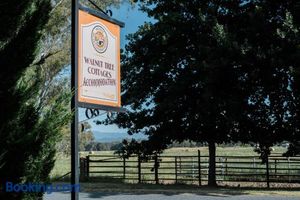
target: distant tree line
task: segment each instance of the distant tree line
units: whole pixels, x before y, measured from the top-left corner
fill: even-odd
[[[121,149],[123,145],[122,142],[97,142],[93,141],[95,142],[91,142],[85,145],[84,149],[81,151],[117,151]]]

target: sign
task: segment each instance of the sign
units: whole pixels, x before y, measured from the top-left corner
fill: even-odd
[[[78,17],[78,91],[78,102],[80,103],[105,106],[114,107],[121,107],[120,86],[120,26],[117,24],[82,10],[79,10]]]

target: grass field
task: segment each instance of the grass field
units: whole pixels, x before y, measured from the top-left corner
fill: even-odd
[[[217,156],[258,156],[256,155],[258,154],[253,151],[253,147],[217,147],[217,151],[216,152]],[[196,156],[198,152],[199,149],[201,153],[201,156],[208,156],[208,148],[206,147],[200,147],[198,148],[173,148],[165,150],[165,152],[161,155],[170,156],[183,156],[192,155]],[[51,178],[59,177],[62,176],[67,173],[70,172],[70,157],[68,157],[61,155],[57,155],[55,166],[51,173]],[[282,147],[275,147],[274,150],[273,154],[281,154],[286,151],[286,149]],[[113,155],[114,151],[97,151],[99,152],[94,152],[94,154],[105,155]],[[80,152],[80,157],[84,157],[89,154],[87,152]]]
[[[257,153],[254,152],[252,147],[217,147],[217,163],[217,177],[219,188],[215,189],[206,187],[207,181],[208,165],[207,161],[208,157],[208,148],[203,147],[199,148],[172,148],[165,151],[160,158],[159,177],[159,185],[143,183],[155,183],[155,178],[153,170],[153,160],[148,162],[143,162],[141,170],[141,184],[137,180],[138,174],[137,161],[137,157],[130,158],[126,163],[126,181],[122,177],[123,160],[115,157],[113,151],[104,151],[94,152],[90,156],[90,160],[104,160],[110,162],[90,162],[90,171],[88,179],[83,179],[81,183],[84,191],[89,192],[97,191],[98,192],[130,192],[151,193],[156,192],[158,193],[183,192],[197,193],[236,194],[242,193],[260,195],[279,195],[300,196],[299,187],[300,189],[300,182],[295,182],[277,183],[276,179],[284,177],[275,177],[274,181],[270,183],[270,187],[275,189],[266,189],[266,165],[261,163]],[[51,174],[53,180],[66,181],[70,179],[64,179],[57,179],[70,171],[70,158],[58,154],[55,166]],[[180,157],[183,162],[183,168],[179,173],[188,173],[188,175],[180,175],[174,182],[174,156]],[[277,158],[287,150],[282,147],[275,147],[272,153],[273,157],[269,159],[270,173],[274,173],[274,158]],[[277,161],[277,169],[289,168],[288,173],[300,175],[299,162],[295,165],[296,171],[289,170],[293,165],[281,163]],[[201,164],[202,168],[201,173],[202,186],[199,188],[197,162],[198,149],[201,153]],[[236,158],[230,158],[226,159],[226,168],[220,161],[223,156],[255,156],[256,158],[246,158],[242,157]],[[233,176],[227,176],[227,173],[232,174],[239,174],[248,173],[245,180],[245,176],[238,175],[234,178]],[[90,152],[80,152],[80,157],[86,157]],[[93,173],[94,170],[104,172],[110,172],[106,174]],[[251,164],[246,164],[242,162],[249,162],[250,159]],[[115,179],[112,177],[121,177],[121,179]],[[231,165],[230,161],[237,162]],[[184,166],[188,166],[188,169],[184,169]],[[101,158],[96,156],[101,154]],[[183,179],[193,179],[189,181]],[[237,169],[234,167],[242,167]],[[261,180],[261,182],[254,180]],[[226,175],[223,175],[225,171]]]

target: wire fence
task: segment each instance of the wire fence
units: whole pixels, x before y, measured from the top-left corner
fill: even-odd
[[[198,155],[176,156],[153,155],[152,157],[146,160],[142,160],[139,156],[132,156],[128,158],[123,158],[116,155],[89,155],[81,159],[81,178],[93,178],[97,177],[104,178],[111,178],[140,183],[182,183],[203,185],[208,182],[209,164],[209,157],[201,155],[199,150]],[[219,182],[265,182],[269,188],[271,183],[300,183],[300,157],[269,156],[266,163],[262,163],[258,156],[216,156],[216,180]]]

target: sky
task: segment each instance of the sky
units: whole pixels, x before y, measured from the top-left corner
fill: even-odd
[[[125,27],[121,29],[121,48],[124,48],[126,43],[127,43],[126,39],[126,35],[133,33],[137,31],[139,26],[143,24],[147,21],[152,21],[146,14],[140,11],[138,5],[133,6],[128,3],[124,3],[117,8],[113,7],[109,8],[113,12],[112,18],[114,18],[125,23]],[[117,140],[121,140],[123,138],[137,138],[135,139],[146,138],[142,135],[129,136],[126,129],[120,129],[115,125],[106,126],[102,125],[97,125],[92,121],[99,119],[99,120],[103,119],[107,116],[104,114],[103,116],[90,120],[86,120],[91,124],[94,135],[97,141],[101,142],[108,142]],[[79,122],[87,119],[85,116],[85,109],[81,108],[79,110]]]
[[[121,48],[125,48],[124,47],[126,43],[125,37],[127,34],[134,33],[138,30],[138,26],[142,25],[145,22],[152,21],[147,15],[147,14],[140,11],[138,5],[133,6],[128,3],[124,2],[119,8],[115,8],[113,7],[108,9],[111,9],[113,13],[112,17],[116,19],[125,23],[125,27],[121,29]]]

